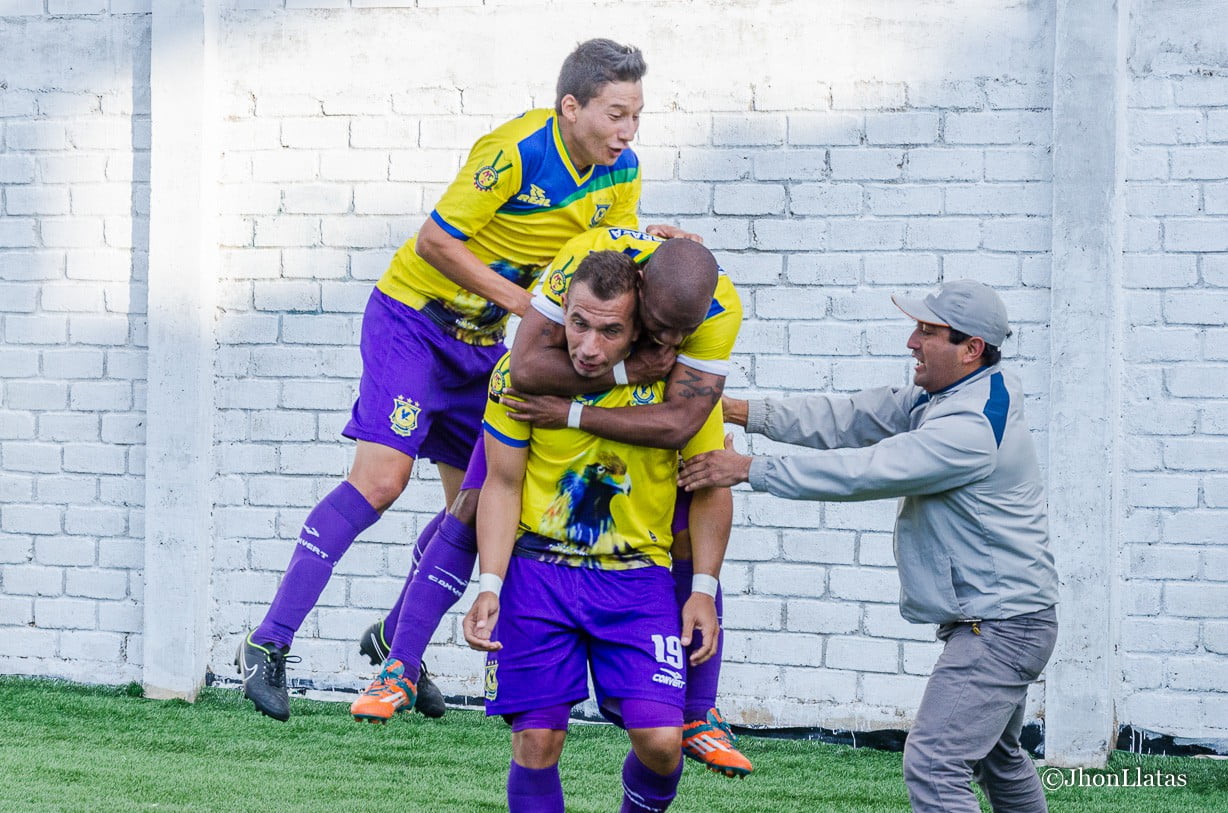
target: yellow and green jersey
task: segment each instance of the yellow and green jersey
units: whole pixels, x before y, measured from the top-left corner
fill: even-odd
[[[543,276],[532,302],[534,308],[556,324],[564,322],[562,298],[580,261],[592,251],[613,250],[628,254],[640,265],[646,262],[665,240],[633,229],[606,227],[587,230],[565,244]],[[739,295],[723,270],[719,276],[711,305],[704,321],[679,347],[677,361],[692,368],[715,375],[727,376],[730,355],[741,325],[743,313]]]
[[[638,446],[600,438],[577,428],[543,429],[510,418],[501,397],[511,384],[508,353],[493,369],[484,419],[486,442],[528,448],[516,553],[554,563],[611,570],[630,569],[654,565],[669,566],[679,452]],[[662,403],[666,384],[662,381],[652,385],[617,386],[606,392],[574,397],[586,406],[619,407]],[[722,412],[718,403],[702,427],[681,452],[684,459],[703,452],[723,448]]]
[[[580,173],[569,158],[554,110],[538,108],[506,123],[477,141],[463,167],[429,216],[450,235],[462,241],[479,259],[501,275],[527,290],[570,237],[604,223],[635,228],[641,184],[637,157],[628,148],[613,166],[593,166]],[[503,308],[454,284],[417,254],[414,236],[399,249],[377,286],[383,293],[427,314],[451,335],[470,344],[491,345],[502,339],[508,314]]]

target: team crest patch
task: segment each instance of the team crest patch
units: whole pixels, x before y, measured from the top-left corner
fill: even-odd
[[[639,385],[632,391],[632,398],[635,404],[642,405],[653,403],[654,399],[654,393],[651,385]]]
[[[485,666],[484,689],[484,698],[488,701],[497,701],[498,686],[497,671],[498,665],[498,661],[488,662]]]
[[[502,156],[502,151],[500,151],[491,163],[481,167],[476,171],[473,180],[474,187],[480,191],[489,191],[497,185],[501,174],[512,166],[510,162],[501,167],[497,166]]]
[[[498,403],[509,384],[509,376],[508,371],[497,367],[492,372],[489,384],[488,393],[490,400]]]
[[[597,227],[604,218],[611,205],[607,203],[597,205],[595,213],[590,221],[589,226],[591,228]]]
[[[394,408],[390,415],[390,427],[395,434],[405,437],[410,436],[417,427],[420,410],[420,405],[413,401],[398,395],[394,400]]]
[[[561,297],[568,287],[568,276],[563,270],[555,270],[549,276],[547,280],[547,285],[549,290],[556,298]]]

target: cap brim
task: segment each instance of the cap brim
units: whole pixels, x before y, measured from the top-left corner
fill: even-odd
[[[949,328],[949,324],[937,315],[920,299],[916,299],[894,295],[890,297],[896,306],[909,317],[917,321]]]

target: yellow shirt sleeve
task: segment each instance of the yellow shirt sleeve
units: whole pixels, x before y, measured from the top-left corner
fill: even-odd
[[[491,219],[503,204],[520,188],[522,181],[522,163],[516,141],[506,136],[502,127],[478,139],[462,168],[433,211],[431,217],[452,236],[461,240],[467,240],[479,232]]]
[[[492,371],[489,382],[488,397],[483,418],[484,431],[498,441],[510,446],[521,447],[528,446],[532,428],[530,423],[511,419],[503,399],[504,392],[510,385],[510,352],[501,358]]]
[[[684,460],[705,452],[719,450],[724,448],[724,437],[723,414],[721,405],[718,401],[702,426],[680,452]]]

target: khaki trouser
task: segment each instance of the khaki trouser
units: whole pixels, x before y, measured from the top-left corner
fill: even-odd
[[[1057,621],[1054,607],[1008,619],[941,625],[937,637],[946,644],[928,682],[918,713],[905,745],[904,774],[914,812],[980,813],[980,808],[970,782],[978,781],[996,813],[1045,813],[1047,806],[1037,771],[1019,742],[1028,687],[1046,666],[1056,641]]]

